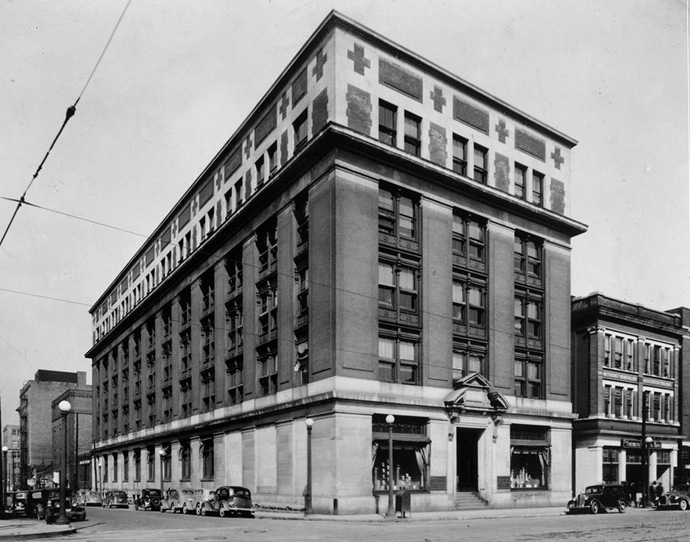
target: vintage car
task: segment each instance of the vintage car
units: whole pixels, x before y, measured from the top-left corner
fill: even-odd
[[[27,502],[29,491],[18,491],[12,494],[12,511],[13,515],[18,516],[27,516]]]
[[[674,487],[673,489],[666,493],[665,498],[662,499],[658,507],[660,509],[664,509],[677,508],[684,511],[690,509],[690,484],[681,484]]]
[[[215,491],[207,489],[196,489],[194,496],[193,508],[197,515],[204,515],[203,504],[208,501],[214,498]]]
[[[142,490],[140,495],[135,496],[134,501],[134,506],[135,510],[140,510],[148,511],[146,510],[159,511],[160,509],[162,498],[162,490],[147,488]]]
[[[126,492],[122,490],[111,490],[107,491],[105,497],[103,501],[103,507],[111,508],[115,507],[122,508],[129,508],[128,496]]]
[[[213,497],[202,503],[201,510],[201,515],[213,514],[217,514],[224,518],[233,515],[242,515],[250,517],[254,517],[254,508],[252,500],[251,493],[247,488],[238,486],[221,486],[215,490]]]
[[[66,489],[66,494],[64,502],[65,506],[65,516],[69,522],[78,521],[84,521],[86,518],[86,510],[84,506],[73,503],[71,490]],[[59,518],[60,512],[60,489],[55,489],[49,494],[48,499],[45,505],[45,519],[48,524],[53,523]]]
[[[161,512],[169,511],[176,512],[180,512],[184,514],[194,513],[195,509],[195,490],[187,488],[168,488],[161,503]]]
[[[628,494],[625,488],[619,484],[601,484],[587,487],[584,492],[579,494],[576,499],[569,501],[567,505],[567,513],[589,512],[596,514],[602,511],[618,510],[621,513],[625,512],[628,502]]]
[[[87,490],[80,490],[75,496],[74,501],[78,504],[86,506],[102,506],[102,497],[99,492],[95,491]]]

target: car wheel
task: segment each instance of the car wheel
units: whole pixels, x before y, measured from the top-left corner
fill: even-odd
[[[219,510],[219,516],[224,518],[225,517],[228,515],[226,510],[222,507]]]
[[[618,504],[618,509],[619,513],[624,513],[626,510],[626,503],[624,500],[620,500]]]
[[[204,506],[202,506],[201,509],[201,515],[203,516],[207,516],[207,508]]]
[[[590,509],[593,514],[598,514],[600,510],[600,506],[598,502],[599,501],[592,501],[592,502],[590,505]]]
[[[184,515],[188,514],[188,510],[185,502],[182,507],[181,513]]]
[[[199,516],[203,515],[202,514],[201,509],[201,505],[197,505],[196,510],[196,514]]]
[[[688,501],[684,499],[681,499],[678,504],[679,504],[679,506],[680,510],[684,511],[688,509]]]

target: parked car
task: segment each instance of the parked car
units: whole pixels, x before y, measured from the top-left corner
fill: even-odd
[[[84,521],[86,518],[86,510],[83,505],[75,504],[73,502],[71,490],[66,488],[66,494],[64,502],[65,508],[65,516],[70,522],[77,521]],[[45,518],[47,523],[53,523],[59,518],[60,512],[60,489],[53,489],[54,493],[49,494],[45,507]]]
[[[193,507],[197,515],[205,515],[205,509],[203,505],[206,502],[213,499],[215,491],[207,489],[199,489],[195,490]]]
[[[621,513],[625,512],[628,501],[628,495],[626,489],[620,484],[601,484],[587,487],[584,492],[578,495],[576,499],[569,501],[567,505],[567,513],[589,512],[596,514],[602,511],[618,510]]]
[[[89,490],[80,490],[77,494],[75,499],[78,504],[86,506],[102,506],[102,496],[98,492]]]
[[[227,517],[233,515],[244,515],[250,517],[254,517],[254,508],[252,500],[251,493],[247,488],[238,486],[221,486],[215,490],[213,497],[202,503],[201,515],[206,515],[211,513],[218,514],[222,517]]]
[[[159,511],[160,509],[162,498],[162,490],[147,488],[142,490],[140,495],[135,496],[134,503],[135,510],[140,510],[148,511],[146,510]]]
[[[678,508],[681,510],[686,510],[690,509],[690,484],[681,484],[676,486],[665,495],[658,507],[659,508]]]
[[[195,509],[195,490],[187,488],[168,488],[161,503],[161,512],[170,511],[174,513],[179,511],[184,514],[193,513]]]
[[[103,507],[111,508],[115,507],[124,508],[129,508],[128,496],[126,492],[121,490],[111,490],[106,492],[105,498],[103,502]]]
[[[12,511],[13,515],[18,516],[27,516],[27,502],[29,491],[18,491],[12,494]]]

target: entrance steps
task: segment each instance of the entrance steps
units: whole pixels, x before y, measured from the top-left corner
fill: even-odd
[[[464,510],[481,509],[487,507],[487,502],[483,499],[475,492],[456,492],[454,500],[456,510]]]

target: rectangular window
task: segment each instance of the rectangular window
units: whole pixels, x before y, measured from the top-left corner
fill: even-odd
[[[532,203],[539,206],[543,206],[544,175],[540,173],[533,171],[532,180]]]
[[[306,109],[296,120],[293,124],[294,135],[294,139],[295,151],[301,148],[307,141],[308,136],[307,113]]]
[[[526,282],[530,284],[540,285],[542,277],[542,247],[543,245],[541,241],[528,235],[516,232],[514,243],[514,267],[517,281]]]
[[[266,174],[264,158],[262,157],[256,161],[255,166],[257,183],[257,187],[261,185],[265,182],[266,178]]]
[[[461,175],[466,176],[467,174],[467,140],[453,133],[453,171]]]
[[[273,175],[277,169],[277,143],[273,143],[267,150],[268,158],[268,170],[269,168],[268,174],[270,178]]]
[[[483,268],[485,257],[486,229],[485,223],[480,221],[476,218],[457,213],[453,213],[453,263],[462,267]]]
[[[277,364],[278,362],[277,355],[274,349],[269,348],[264,351],[259,353],[257,359],[258,367],[260,395],[264,396],[276,393],[277,391]]]
[[[388,382],[394,382],[406,384],[418,384],[419,377],[418,370],[418,342],[400,338],[396,339],[391,337],[379,337],[379,377],[381,381]]]
[[[421,119],[406,111],[404,120],[405,122],[404,149],[407,152],[416,156],[420,156],[421,144]]]
[[[550,448],[548,440],[548,429],[539,427],[512,425],[511,430],[510,486],[512,490],[521,490],[548,489],[548,471],[550,463]]]
[[[474,180],[482,184],[486,184],[488,177],[488,150],[480,146],[475,144],[474,147]]]
[[[486,346],[484,345],[458,341],[453,344],[452,364],[453,362],[453,378],[454,382],[470,374],[477,373],[483,374],[484,370],[486,354]]]
[[[179,456],[180,464],[181,480],[189,480],[191,477],[191,453],[190,446],[188,442],[183,442],[180,446]]]
[[[516,163],[515,166],[515,196],[522,200],[526,199],[526,191],[525,189],[526,185],[527,169],[526,167]]]
[[[417,270],[411,267],[403,266],[386,262],[379,262],[379,305],[385,308],[395,309],[399,308],[404,311],[417,313]]]
[[[410,195],[398,193],[394,193],[390,190],[380,187],[379,192],[378,212],[379,224],[379,232],[387,236],[416,240],[418,236],[417,225],[417,219],[419,202]]]
[[[618,475],[619,467],[619,450],[616,448],[612,448],[604,447],[602,451],[603,481],[605,483],[618,483],[619,479]]]
[[[397,124],[397,109],[394,105],[381,101],[379,103],[379,141],[390,146],[396,146],[397,134],[396,126]]]
[[[543,397],[542,377],[543,367],[543,356],[532,354],[526,354],[517,352],[515,362],[515,394],[519,397],[536,398],[538,399]]]
[[[214,444],[213,440],[209,439],[202,442],[201,446],[202,466],[202,475],[203,479],[214,479]]]

